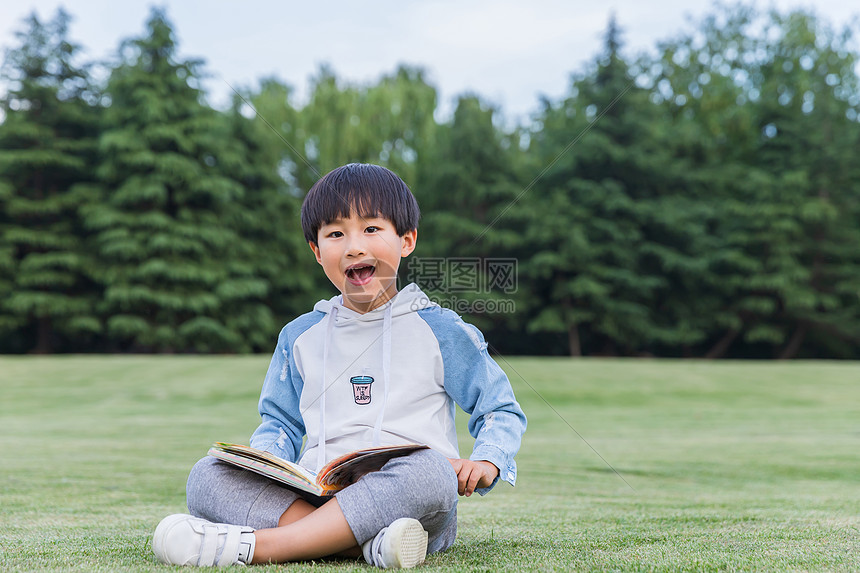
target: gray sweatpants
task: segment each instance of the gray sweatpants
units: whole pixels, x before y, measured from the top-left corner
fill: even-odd
[[[406,517],[418,519],[429,534],[428,552],[444,551],[453,544],[456,534],[457,477],[449,461],[439,453],[428,449],[390,460],[381,470],[367,474],[351,485],[334,495],[358,543],[363,544],[396,519]],[[215,522],[249,526],[258,529],[276,527],[283,512],[297,499],[301,498],[319,507],[329,499],[310,494],[300,494],[265,477],[207,456],[199,461],[192,469],[187,482],[187,506],[192,515]]]

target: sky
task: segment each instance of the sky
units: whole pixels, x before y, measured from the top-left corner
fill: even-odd
[[[511,121],[524,121],[538,109],[541,96],[559,100],[568,90],[572,73],[580,71],[600,53],[602,35],[613,12],[623,32],[625,56],[654,50],[658,42],[693,28],[690,23],[712,10],[712,3],[704,0],[529,0],[413,0],[298,2],[283,0],[170,0],[157,3],[134,0],[45,0],[5,1],[0,2],[0,50],[12,49],[18,42],[13,33],[22,28],[22,19],[35,11],[42,21],[52,18],[61,5],[71,14],[70,38],[83,48],[83,59],[104,61],[116,53],[121,40],[142,35],[151,6],[165,7],[176,32],[180,57],[202,59],[211,77],[204,82],[211,105],[224,107],[233,87],[255,87],[261,78],[274,76],[295,88],[297,105],[307,97],[309,79],[326,63],[344,81],[370,84],[402,63],[423,67],[439,95],[439,114],[450,113],[457,96],[466,93],[478,94]],[[755,3],[761,8],[775,7],[781,11],[802,7],[811,9],[838,28],[860,12],[847,0],[775,0]]]

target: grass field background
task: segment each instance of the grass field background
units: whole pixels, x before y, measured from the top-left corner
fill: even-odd
[[[860,364],[825,362],[704,362],[688,361],[507,358],[501,361],[530,420],[519,460],[518,487],[502,484],[487,496],[460,500],[458,541],[450,551],[428,557],[426,569],[460,570],[798,571],[807,570],[860,571]],[[0,571],[166,571],[153,557],[149,540],[156,524],[166,514],[184,511],[184,485],[188,470],[215,440],[246,442],[257,423],[256,404],[268,357],[75,356],[71,357],[0,357]],[[327,568],[369,570],[365,565],[349,561],[323,561],[290,569]],[[468,455],[471,441],[460,416],[461,454]],[[283,566],[268,566],[255,571],[282,570]]]

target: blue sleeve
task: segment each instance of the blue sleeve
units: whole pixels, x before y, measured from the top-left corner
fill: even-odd
[[[270,452],[279,457],[293,462],[297,461],[301,450],[305,429],[300,410],[300,399],[303,383],[296,370],[291,353],[292,342],[288,333],[289,325],[282,329],[264,381],[259,401],[259,411],[261,418],[261,423],[250,438],[250,446]]]
[[[524,414],[514,395],[510,382],[505,373],[489,355],[483,336],[477,328],[464,322],[452,311],[436,307],[418,311],[433,330],[439,344],[444,367],[444,384],[447,392],[470,417],[468,428],[475,441],[470,459],[490,461],[499,468],[499,476],[489,487],[476,490],[483,495],[492,489],[500,478],[514,486],[518,469],[514,458],[518,451],[527,422]]]

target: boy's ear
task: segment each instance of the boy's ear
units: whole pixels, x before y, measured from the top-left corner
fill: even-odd
[[[408,231],[401,237],[403,241],[402,246],[401,253],[401,257],[405,257],[412,253],[416,247],[417,237],[417,228],[412,230]]]
[[[322,264],[319,247],[316,243],[309,241],[308,244],[314,254],[316,259],[319,264]]]

